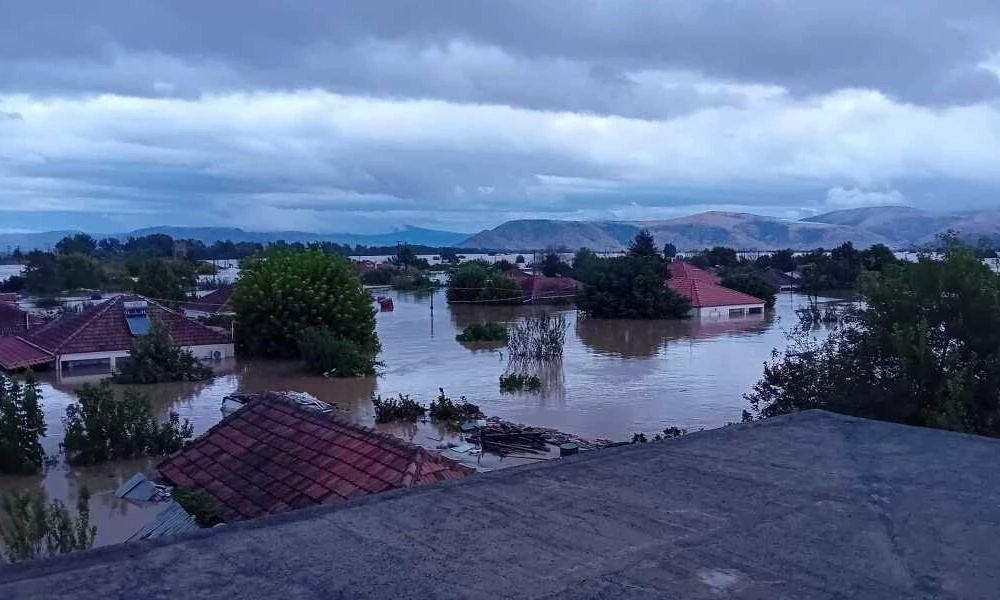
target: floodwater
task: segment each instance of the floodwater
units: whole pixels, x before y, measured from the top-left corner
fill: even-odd
[[[383,347],[384,372],[380,377],[342,380],[303,375],[295,362],[243,361],[219,364],[216,377],[209,382],[142,386],[162,419],[172,410],[191,421],[198,436],[221,419],[221,397],[234,392],[289,391],[308,393],[336,407],[346,419],[372,426],[374,417],[370,395],[404,393],[426,404],[436,397],[440,386],[454,399],[464,395],[488,414],[515,422],[554,428],[581,436],[626,440],[639,431],[651,434],[672,425],[691,430],[716,427],[740,420],[745,403],[742,397],[760,376],[773,348],[785,346],[785,333],[798,321],[793,310],[805,302],[803,296],[780,295],[775,312],[766,316],[739,321],[616,321],[579,319],[570,307],[447,306],[443,289],[430,294],[418,295],[384,291],[395,299],[395,311],[378,313],[377,328]],[[499,347],[467,346],[454,341],[455,335],[470,322],[490,320],[513,322],[524,316],[544,312],[563,314],[569,323],[563,359],[542,371],[543,388],[540,393],[500,394],[498,380],[508,366]],[[162,508],[158,504],[141,505],[114,498],[114,488],[138,470],[152,475],[156,460],[139,460],[71,470],[61,461],[43,476],[27,477],[0,476],[0,490],[42,488],[52,497],[73,504],[81,484],[91,490],[91,518],[98,528],[97,545],[122,542]],[[73,401],[72,391],[87,378],[54,380],[54,374],[42,374],[43,403],[49,432],[43,443],[49,456],[58,456],[66,405]],[[429,423],[378,426],[410,441],[431,448],[457,437]],[[458,459],[486,470],[524,463],[526,459],[454,455]]]

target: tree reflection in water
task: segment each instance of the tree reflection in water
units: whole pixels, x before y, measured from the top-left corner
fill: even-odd
[[[582,343],[597,354],[626,358],[646,358],[658,355],[669,341],[687,339],[694,340],[714,337],[761,333],[769,328],[774,318],[768,314],[739,319],[715,321],[695,318],[682,320],[620,320],[577,318],[576,333]]]

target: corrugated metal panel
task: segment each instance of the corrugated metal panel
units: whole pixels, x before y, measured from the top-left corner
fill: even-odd
[[[140,501],[149,501],[155,498],[158,493],[157,487],[147,478],[141,473],[136,473],[127,481],[118,488],[115,493],[116,497]]]
[[[186,512],[184,508],[172,499],[161,512],[152,520],[144,525],[126,541],[155,538],[165,536],[177,535],[181,533],[199,528],[193,516]]]

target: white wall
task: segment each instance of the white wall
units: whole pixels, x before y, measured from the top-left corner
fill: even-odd
[[[197,346],[187,346],[182,348],[197,358],[203,360],[213,360],[215,352],[219,352],[222,359],[235,358],[234,344],[229,343],[227,344],[201,345]]]
[[[762,312],[764,309],[764,303],[758,304],[734,305],[723,306],[705,307],[698,309],[692,309],[692,316],[696,316],[703,319],[714,320],[726,320],[730,319],[729,314],[730,309],[743,309],[744,313],[743,317],[747,316],[745,312],[751,308],[759,308]]]

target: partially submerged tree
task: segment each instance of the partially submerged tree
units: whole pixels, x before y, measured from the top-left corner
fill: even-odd
[[[306,368],[311,373],[336,377],[375,376],[377,364],[373,355],[354,341],[340,336],[325,326],[307,327],[300,335],[298,342],[299,350]]]
[[[523,296],[522,290],[516,281],[506,275],[499,269],[479,261],[472,261],[462,264],[451,274],[447,288],[447,302],[468,303],[521,304]]]
[[[131,391],[126,391],[122,399],[116,399],[110,384],[103,382],[99,385],[86,384],[76,391],[78,402],[67,405],[65,421],[66,431],[62,446],[68,462],[73,465],[91,465],[119,459],[164,455],[178,450],[193,436],[193,426],[186,420],[181,424],[178,413],[170,412],[167,423],[157,423],[152,414],[150,402],[146,397]]]
[[[1000,281],[970,248],[951,243],[940,261],[925,256],[915,263],[887,265],[882,274],[866,273],[861,288],[864,302],[847,313],[843,325],[821,342],[800,331],[789,348],[766,365],[764,375],[747,397],[751,407],[745,419],[761,418],[808,408],[820,408],[858,416],[1000,437]]]
[[[40,472],[44,465],[45,455],[39,439],[46,435],[46,427],[41,406],[41,394],[34,376],[29,370],[23,384],[11,377],[0,374],[0,474],[15,474],[26,475]]]
[[[745,269],[733,269],[724,273],[720,282],[722,286],[748,294],[764,301],[767,308],[772,310],[776,301],[776,288],[758,272],[752,268]]]
[[[133,341],[129,360],[122,361],[122,365],[113,378],[116,383],[133,384],[149,384],[179,381],[202,381],[211,378],[213,372],[211,368],[201,363],[189,352],[181,348],[174,343],[167,330],[162,324],[154,322],[148,334],[143,336],[136,336]]]
[[[97,529],[89,523],[89,493],[85,487],[80,489],[77,502],[77,516],[72,516],[64,503],[58,500],[46,504],[44,495],[40,492],[12,492],[5,494],[0,502],[2,513],[0,517],[0,539],[3,545],[3,557],[10,563],[86,550],[92,547]]]
[[[333,335],[352,342],[373,360],[381,349],[375,329],[375,314],[370,293],[363,288],[350,260],[342,256],[328,254],[316,249],[297,250],[278,249],[244,262],[231,302],[236,313],[241,338],[251,353],[261,356],[295,358],[301,357],[300,337],[305,329],[312,327],[324,327]]]

